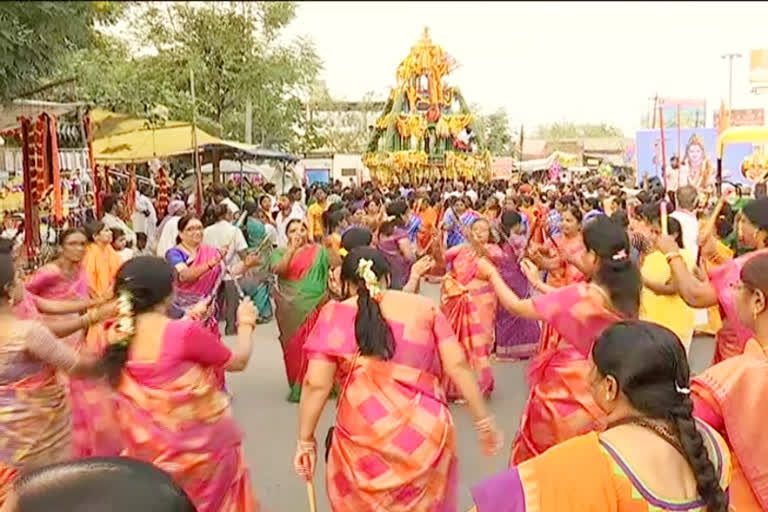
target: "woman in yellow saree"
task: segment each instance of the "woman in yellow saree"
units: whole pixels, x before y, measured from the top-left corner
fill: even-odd
[[[252,512],[260,510],[250,486],[250,477],[242,447],[242,434],[234,421],[229,398],[221,388],[218,375],[222,371],[241,371],[246,367],[252,348],[252,334],[256,320],[256,311],[249,299],[244,299],[238,310],[237,346],[231,351],[222,343],[221,339],[200,321],[207,311],[207,303],[203,302],[189,310],[185,318],[175,320],[167,317],[172,298],[174,271],[165,260],[149,256],[141,256],[126,262],[118,273],[115,288],[121,310],[119,318],[110,332],[107,353],[109,375],[117,392],[117,414],[124,444],[122,455],[149,462],[168,472],[190,497],[200,512]]]
[[[733,479],[730,492],[732,509],[736,512],[758,510],[768,510],[768,443],[765,436],[765,423],[763,415],[768,408],[768,306],[768,255],[764,254],[755,257],[746,263],[741,271],[741,281],[735,289],[736,307],[741,321],[755,333],[755,337],[747,342],[743,354],[735,356],[712,367],[694,378],[692,390],[696,416],[710,424],[725,437],[733,453]]]
[[[443,372],[452,378],[467,400],[485,454],[490,455],[499,450],[501,438],[488,412],[471,370],[445,318],[429,299],[410,293],[386,289],[389,278],[389,268],[385,256],[371,247],[358,247],[345,256],[342,266],[343,288],[347,299],[325,305],[305,347],[309,361],[300,404],[299,437],[294,463],[299,476],[311,479],[316,465],[315,428],[337,376],[342,388],[337,403],[336,424],[327,455],[326,485],[332,512],[455,512],[458,487],[455,428],[442,383]]]
[[[589,375],[590,392],[607,419],[608,429],[601,433],[593,432],[568,440],[542,454],[476,485],[471,489],[477,512],[549,512],[572,511],[608,512],[728,512],[727,490],[731,476],[729,451],[723,440],[712,427],[693,419],[689,385],[689,369],[683,347],[672,331],[656,324],[641,322],[621,322],[607,329],[591,349],[594,366]]]
[[[590,283],[579,283],[553,290],[542,283],[537,269],[529,261],[525,261],[526,274],[534,287],[548,292],[532,299],[520,299],[506,284],[492,263],[483,258],[479,264],[483,273],[489,275],[500,304],[511,313],[524,318],[546,321],[560,334],[557,345],[537,354],[531,363],[528,372],[530,394],[522,415],[520,430],[512,449],[511,464],[518,464],[543,452],[558,443],[593,430],[601,430],[605,425],[605,415],[597,405],[589,391],[587,378],[590,369],[589,356],[593,342],[605,328],[623,318],[637,318],[641,285],[640,273],[630,258],[628,237],[622,226],[602,214],[588,223],[583,232],[587,253],[584,260],[593,271]]]

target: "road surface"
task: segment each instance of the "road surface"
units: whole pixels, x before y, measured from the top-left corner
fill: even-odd
[[[298,406],[285,400],[288,391],[276,325],[272,323],[257,327],[253,354],[248,368],[242,373],[228,374],[228,386],[233,395],[233,406],[238,423],[245,434],[244,448],[250,467],[253,487],[262,505],[263,512],[296,512],[308,510],[306,486],[293,472],[292,461],[296,442]],[[460,481],[459,488],[459,511],[466,511],[471,505],[469,487],[494,471],[504,468],[507,462],[512,440],[518,427],[521,412],[528,392],[524,377],[526,362],[493,364],[496,386],[489,405],[505,435],[505,446],[498,458],[490,459],[480,456],[470,415],[464,406],[452,406],[457,431]],[[704,369],[712,358],[713,346],[712,338],[696,338],[692,345],[692,367],[696,370]],[[320,458],[324,452],[323,443],[328,428],[332,425],[336,402],[329,401],[316,431]],[[319,512],[329,512],[324,483],[324,464],[320,462],[315,478]],[[426,285],[422,293],[437,300],[439,292],[438,286]]]

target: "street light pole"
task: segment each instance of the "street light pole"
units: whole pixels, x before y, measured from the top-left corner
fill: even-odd
[[[734,58],[740,58],[743,56],[738,53],[727,53],[721,56],[722,59],[728,59],[729,63],[729,111],[732,111],[733,107],[732,99],[733,85],[733,62]]]

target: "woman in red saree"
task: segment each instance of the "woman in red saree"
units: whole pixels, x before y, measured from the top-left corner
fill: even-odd
[[[562,233],[545,239],[545,243],[532,253],[531,259],[540,268],[547,271],[546,285],[553,288],[561,288],[585,280],[583,273],[577,268],[586,253],[581,227],[582,219],[581,210],[575,205],[571,204],[566,206],[562,213],[561,229]],[[550,324],[543,323],[539,346],[539,352],[544,352],[558,345],[560,336],[557,330]],[[549,233],[549,226],[543,226],[544,232]]]
[[[484,453],[490,456],[500,448],[501,438],[488,412],[474,377],[446,319],[428,299],[414,294],[386,289],[389,273],[387,259],[374,248],[359,247],[346,256],[342,265],[342,277],[346,300],[327,303],[305,346],[309,361],[300,404],[299,437],[294,464],[299,475],[311,480],[316,466],[315,428],[336,379],[341,386],[337,407],[336,424],[327,455],[326,485],[332,512],[456,512],[458,484],[455,428],[442,384],[444,373],[451,377],[467,399]]]
[[[476,508],[471,512],[549,512],[572,511],[608,512],[728,512],[728,489],[733,498],[730,452],[722,437],[710,426],[693,418],[689,384],[689,370],[684,349],[674,333],[656,324],[643,322],[621,322],[607,329],[592,347],[591,356],[594,365],[588,378],[591,395],[607,417],[608,427],[604,432],[591,432],[566,441],[515,467],[502,472],[472,488]]]
[[[716,305],[720,308],[723,324],[716,337],[714,364],[742,353],[747,342],[755,334],[740,319],[736,306],[734,287],[739,281],[742,268],[751,259],[759,255],[768,254],[768,197],[751,201],[744,206],[738,227],[739,241],[749,248],[754,246],[755,250],[720,265],[709,271],[708,281],[701,281],[692,274],[680,256],[680,249],[671,236],[660,236],[658,243],[659,249],[666,254],[672,273],[672,278],[680,295],[689,306],[696,308],[707,308]]]
[[[741,269],[741,281],[734,291],[736,307],[741,322],[756,335],[747,342],[743,353],[713,366],[694,378],[692,389],[696,416],[710,424],[725,437],[733,454],[734,473],[730,492],[732,511],[768,510],[768,443],[765,436],[765,422],[761,416],[768,408],[768,296],[768,253],[751,258]]]
[[[114,417],[114,409],[112,401],[112,390],[102,381],[63,376],[68,387],[72,417],[72,435],[73,455],[78,458],[83,457],[119,455],[121,449],[119,434]],[[26,283],[26,290],[34,296],[57,301],[72,301],[88,302],[88,288],[85,269],[82,262],[86,250],[87,238],[85,233],[78,229],[69,229],[60,235],[60,253],[57,259],[39,269]],[[78,330],[63,339],[67,344],[78,353],[85,353],[97,357],[101,355],[100,347],[86,346],[85,331]],[[56,315],[57,319],[76,317],[77,312],[70,315]]]
[[[446,268],[442,250],[441,235],[439,224],[442,212],[439,205],[440,201],[439,196],[433,195],[425,199],[418,214],[421,219],[421,225],[417,237],[417,249],[419,253],[428,255],[433,259],[434,264],[426,276],[427,280],[435,282],[442,278],[445,274]]]
[[[524,318],[541,320],[550,324],[560,335],[558,345],[537,354],[531,363],[528,373],[530,394],[522,415],[520,431],[513,445],[511,463],[518,464],[543,452],[558,443],[593,430],[602,430],[605,426],[605,417],[589,392],[588,377],[590,369],[589,354],[595,340],[605,328],[623,318],[635,318],[638,313],[642,283],[639,271],[629,257],[629,240],[623,228],[604,216],[599,216],[585,227],[583,234],[587,252],[583,259],[594,270],[590,283],[581,282],[557,289],[549,288],[540,281],[538,270],[527,259],[523,266],[533,286],[548,292],[532,299],[521,300],[506,284],[492,263],[484,259],[480,263],[481,270],[489,275],[501,305],[514,314]]]
[[[497,262],[501,260],[503,254],[499,247],[489,243],[490,225],[488,220],[481,217],[472,223],[469,233],[472,241],[450,248],[445,254],[446,261],[452,268],[443,281],[440,298],[441,310],[448,320],[465,352],[465,356],[476,374],[481,391],[486,398],[494,389],[494,379],[490,361],[494,341],[496,309],[496,296],[492,287],[478,268],[478,252]],[[444,385],[449,400],[454,401],[463,399],[460,393],[447,379]]]
[[[221,388],[218,376],[222,371],[243,371],[251,355],[252,335],[256,321],[256,311],[249,299],[244,299],[237,310],[238,330],[236,346],[231,352],[221,340],[197,319],[206,313],[207,304],[203,302],[188,311],[186,318],[175,320],[166,315],[172,299],[174,271],[166,261],[152,256],[141,256],[128,261],[118,272],[115,289],[120,305],[120,316],[110,332],[107,352],[108,374],[118,394],[117,411],[124,447],[122,455],[151,463],[169,473],[191,498],[199,512],[254,512],[260,509],[250,486],[250,477],[242,447],[242,435],[234,420],[229,398]]]
[[[273,292],[276,308],[276,316],[289,389],[288,401],[298,402],[301,395],[301,384],[306,368],[304,349],[307,337],[314,326],[321,308],[328,298],[328,284],[329,272],[332,262],[328,249],[318,244],[310,243],[306,227],[302,220],[294,219],[289,222],[286,228],[288,240],[288,249],[277,249],[272,254],[271,262],[273,271],[278,277],[278,283]]]

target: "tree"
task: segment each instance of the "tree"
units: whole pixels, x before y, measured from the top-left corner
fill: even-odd
[[[500,109],[488,115],[478,114],[475,123],[480,137],[484,142],[486,147],[493,156],[513,156],[516,152],[517,143],[511,130],[508,115],[505,109]]]
[[[135,45],[142,50],[142,56],[134,56],[122,39],[105,37],[101,44],[72,54],[57,67],[56,76],[78,76],[76,88],[56,90],[57,99],[75,99],[136,115],[146,115],[156,104],[167,106],[171,119],[191,120],[190,69],[195,73],[197,119],[202,129],[226,138],[241,138],[244,131],[246,103],[250,97],[253,107],[253,141],[261,146],[289,149],[298,137],[296,130],[302,115],[302,98],[306,96],[308,87],[320,69],[320,62],[311,43],[301,38],[287,43],[278,42],[281,32],[295,15],[295,2],[208,2],[143,3],[132,11]]]
[[[597,124],[578,124],[570,122],[562,122],[539,126],[535,137],[553,141],[566,139],[583,138],[608,137],[622,137],[623,133],[619,128],[605,123]]]
[[[126,2],[0,2],[0,87],[0,101],[8,101],[40,85],[50,69],[69,53],[87,48],[100,37],[95,29],[95,23],[111,23],[117,20],[126,6]]]

